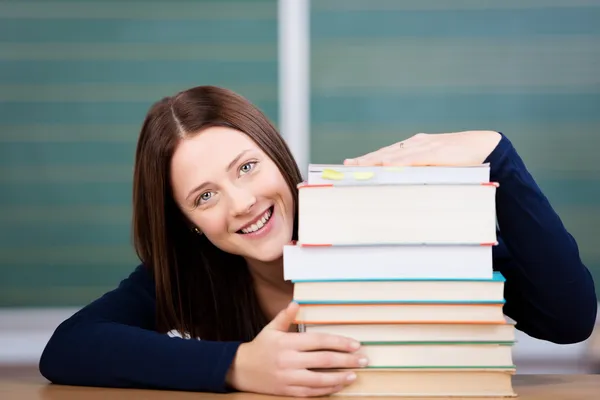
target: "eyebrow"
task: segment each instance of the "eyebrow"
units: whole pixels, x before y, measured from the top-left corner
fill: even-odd
[[[242,151],[228,164],[226,170],[228,173],[239,161],[247,152],[251,151],[251,149],[247,149]],[[195,193],[201,190],[206,186],[208,185],[208,182],[204,182],[190,191],[187,196],[186,199],[187,200]]]

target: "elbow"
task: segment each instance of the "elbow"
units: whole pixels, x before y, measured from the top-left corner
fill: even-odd
[[[538,339],[561,345],[575,344],[583,342],[590,338],[594,331],[596,324],[596,316],[589,313],[580,312],[567,316],[566,315],[560,318],[555,317],[545,322],[539,321],[536,325],[532,324],[524,326],[526,324],[517,324],[522,326],[519,329],[523,330],[526,334]]]
[[[574,321],[574,323],[569,329],[557,332],[552,341],[557,344],[574,344],[583,342],[590,338],[594,331],[596,324],[595,314],[593,318],[586,316],[580,316],[578,321]]]
[[[598,300],[596,294],[595,284],[592,275],[584,265],[583,268],[584,272],[582,278],[577,281],[582,283],[569,290],[570,295],[564,295],[562,301],[559,302],[563,305],[558,313],[559,318],[555,318],[555,325],[554,333],[551,341],[558,344],[576,344],[587,340],[593,333],[597,323],[598,315]]]
[[[65,362],[68,354],[73,350],[69,344],[73,335],[72,331],[74,326],[72,319],[68,319],[59,325],[54,332],[47,343],[41,355],[38,366],[40,374],[49,381],[56,384],[69,384],[73,383],[69,377],[68,362]]]
[[[44,349],[39,362],[38,368],[41,375],[45,378],[52,383],[60,384],[61,382],[59,370],[60,366],[58,359],[51,347],[51,343],[49,342]]]
[[[60,326],[53,334],[44,349],[39,361],[39,371],[42,376],[52,383],[62,383],[62,379],[64,376],[61,370],[60,355],[62,351],[62,347],[59,343],[64,342],[63,335],[60,331]]]
[[[598,311],[598,302],[593,284],[588,284],[571,291],[568,295],[563,295],[561,300],[555,297],[555,301],[546,301],[544,306],[536,307],[537,311],[533,314],[520,316],[522,330],[529,335],[538,339],[561,345],[574,344],[586,341],[593,333],[597,325]]]
[[[549,341],[550,341],[556,344],[574,344],[583,342],[590,338],[596,325],[596,318],[581,315],[578,319],[571,324],[566,326],[566,329],[557,329],[554,334],[550,334]]]
[[[580,313],[574,310],[575,315],[579,314],[573,324],[576,328],[572,332],[570,339],[572,344],[582,342],[591,337],[598,323],[598,302],[594,291],[589,297],[589,300],[586,304],[584,310]]]
[[[585,284],[579,293],[579,301],[572,301],[573,306],[571,310],[570,317],[573,327],[571,335],[567,339],[571,339],[570,343],[577,343],[582,342],[591,337],[598,323],[598,302],[595,285],[592,275],[586,267],[586,275]]]
[[[547,340],[557,344],[574,344],[586,341],[592,335],[597,324],[598,308],[598,304],[595,293],[593,291],[582,297],[580,301],[573,301],[571,306],[566,308],[561,312],[562,316],[554,319],[553,328],[549,326]]]

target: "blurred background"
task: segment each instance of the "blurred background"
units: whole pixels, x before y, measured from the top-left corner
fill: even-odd
[[[264,111],[288,139],[304,171],[307,163],[338,163],[347,157],[367,152],[419,133],[487,129],[505,132],[579,244],[583,260],[592,271],[600,288],[600,0],[397,0],[245,0],[191,1],[143,0],[112,1],[72,0],[54,1],[0,0],[0,373],[36,368],[40,353],[55,327],[80,307],[116,286],[137,264],[130,237],[132,167],[137,134],[149,105],[162,97],[192,86],[208,84],[228,87],[247,97]],[[591,339],[576,345],[558,346],[519,334],[514,354],[519,373],[600,373],[600,327]]]

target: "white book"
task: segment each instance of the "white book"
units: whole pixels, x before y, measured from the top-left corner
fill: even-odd
[[[492,245],[376,245],[354,246],[304,246],[296,244],[284,245],[284,279],[293,281],[306,280],[333,280],[337,279],[352,280],[388,279],[491,279],[493,275],[493,262]]]
[[[490,176],[490,165],[486,164],[463,166],[348,166],[336,164],[309,164],[308,170],[307,183],[313,185],[317,184],[356,185],[416,183],[430,184],[453,183],[480,183],[489,182]]]
[[[482,184],[393,184],[361,186],[341,185],[316,185],[302,184],[298,186],[299,208],[298,242],[302,244],[360,245],[385,244],[479,244],[496,242],[496,220],[495,199],[497,184],[492,183]]]

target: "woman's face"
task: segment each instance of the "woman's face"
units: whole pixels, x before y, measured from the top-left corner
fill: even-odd
[[[249,259],[266,262],[279,259],[282,255],[284,245],[291,241],[293,230],[294,205],[292,194],[280,171],[269,157],[245,134],[234,129],[225,127],[211,127],[189,138],[181,140],[174,153],[171,166],[171,179],[175,200],[189,220],[216,246],[222,250]]]

